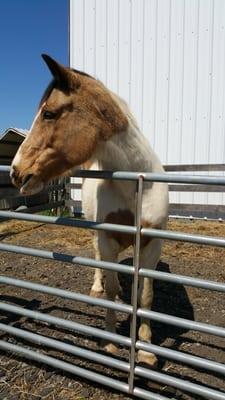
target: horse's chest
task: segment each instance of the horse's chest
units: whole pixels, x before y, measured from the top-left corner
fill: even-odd
[[[82,191],[82,205],[85,218],[94,220],[103,221],[107,218],[108,214],[115,212],[119,210],[128,210],[133,213],[134,207],[134,189],[133,185],[127,184],[124,182],[118,183],[114,183],[107,181],[92,179],[85,179],[83,184]]]

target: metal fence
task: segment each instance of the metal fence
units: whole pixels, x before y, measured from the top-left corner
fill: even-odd
[[[126,347],[130,352],[129,362],[122,361],[115,358],[26,331],[12,326],[0,323],[0,330],[34,343],[52,348],[108,366],[127,373],[127,383],[117,379],[105,376],[97,372],[90,371],[31,349],[0,340],[0,349],[14,353],[27,358],[47,364],[55,368],[64,370],[83,378],[99,383],[128,394],[132,394],[142,399],[155,400],[166,400],[164,396],[151,392],[136,386],[135,377],[141,377],[165,384],[208,399],[225,400],[225,393],[197,384],[168,375],[164,372],[153,371],[138,365],[135,361],[135,353],[137,349],[148,351],[165,358],[225,375],[225,365],[221,363],[137,340],[136,335],[136,328],[137,316],[142,316],[151,320],[184,328],[219,336],[225,338],[225,328],[189,320],[145,309],[138,308],[137,300],[138,278],[142,276],[163,281],[172,282],[194,287],[216,291],[225,292],[225,283],[211,281],[146,269],[139,265],[139,255],[140,239],[142,235],[171,240],[214,246],[225,247],[225,239],[163,230],[141,228],[140,221],[143,185],[145,181],[170,182],[174,183],[225,186],[225,178],[206,176],[188,176],[164,174],[128,172],[80,171],[75,176],[90,178],[136,181],[136,227],[79,220],[69,218],[53,217],[6,211],[0,211],[0,218],[8,218],[81,228],[129,233],[134,235],[134,257],[132,266],[122,265],[118,263],[99,261],[93,259],[3,243],[0,243],[0,251],[4,251],[39,257],[56,261],[62,261],[76,265],[94,267],[121,272],[132,276],[132,295],[131,304],[122,304],[69,291],[4,276],[0,276],[0,283],[28,289],[68,299],[127,313],[131,318],[130,337],[108,332],[72,321],[20,307],[0,302],[0,310],[41,321],[73,331],[111,341]]]
[[[57,214],[58,209],[64,206],[65,202],[66,192],[65,186],[64,179],[59,179],[52,181],[41,193],[30,196],[24,196],[20,195],[19,190],[15,188],[12,184],[8,172],[9,170],[9,166],[1,166],[0,173],[0,209],[8,209],[25,210],[26,208],[26,213],[34,213],[54,209]]]
[[[169,183],[168,188],[170,193],[169,216],[177,218],[202,219],[219,219],[220,221],[224,220],[225,212],[224,197],[225,187],[220,185],[194,184],[179,184]],[[190,172],[193,175],[214,175],[225,176],[225,164],[177,164],[172,165],[164,165],[164,170],[167,172],[185,175]],[[72,177],[71,182],[67,182],[65,188],[67,195],[66,206],[74,210],[74,215],[78,216],[81,212],[82,208],[81,199],[82,182],[76,180]],[[210,195],[210,201],[208,198]]]

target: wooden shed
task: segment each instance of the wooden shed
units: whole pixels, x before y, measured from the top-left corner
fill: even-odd
[[[0,165],[10,165],[13,158],[18,148],[25,138],[28,131],[20,129],[14,128],[8,128],[6,131],[1,134],[0,135]]]
[[[39,194],[31,196],[20,196],[19,191],[12,186],[9,175],[8,173],[0,171],[0,209],[16,209],[19,207],[33,208],[35,212],[35,207],[42,205],[46,205],[49,201],[49,197],[48,192],[45,191]],[[9,128],[0,135],[0,165],[10,165],[19,147],[29,131],[15,128]]]

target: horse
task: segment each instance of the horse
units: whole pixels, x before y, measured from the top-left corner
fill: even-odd
[[[108,89],[102,82],[83,72],[66,67],[44,53],[42,56],[52,75],[52,80],[45,91],[39,105],[38,110],[28,134],[18,150],[12,162],[10,172],[12,183],[19,188],[22,195],[31,195],[41,191],[51,179],[64,175],[76,167],[87,164],[89,169],[96,170],[106,170],[135,171],[159,173],[164,172],[161,162],[140,130],[137,123],[125,101]],[[134,225],[135,204],[134,206],[135,188],[134,183],[115,180],[85,179],[82,190],[82,204],[85,216],[90,220],[119,224]],[[141,226],[165,229],[168,217],[168,188],[166,183],[152,182],[144,182],[142,203]],[[95,256],[97,260],[117,262],[119,253],[133,244],[133,236],[128,234],[105,231],[97,231],[94,242]],[[120,290],[120,286],[117,273],[113,271],[105,271],[105,284],[102,270],[96,269],[90,294],[97,297],[102,295],[105,289],[107,299],[114,301]],[[154,269],[160,259],[162,246],[162,240],[158,238],[146,238],[140,244],[140,265],[146,268]],[[139,304],[141,308],[151,309],[153,295],[153,286],[152,279],[141,277],[139,281]],[[142,317],[138,333],[139,340],[150,342],[152,334],[149,320]],[[137,361],[147,363],[150,368],[156,368],[157,363],[156,355],[139,349],[137,356]],[[107,309],[105,322],[107,331],[116,332],[116,315],[114,310]],[[104,346],[106,352],[115,353],[118,349],[114,344],[107,342]]]

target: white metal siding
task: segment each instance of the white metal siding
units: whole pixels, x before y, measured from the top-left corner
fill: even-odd
[[[110,88],[126,99],[149,141],[165,164],[190,163],[223,163],[225,159],[225,137],[224,132],[225,112],[225,0],[70,0],[70,46],[71,66],[85,71],[99,78]],[[223,194],[173,194],[173,201],[222,203]]]

